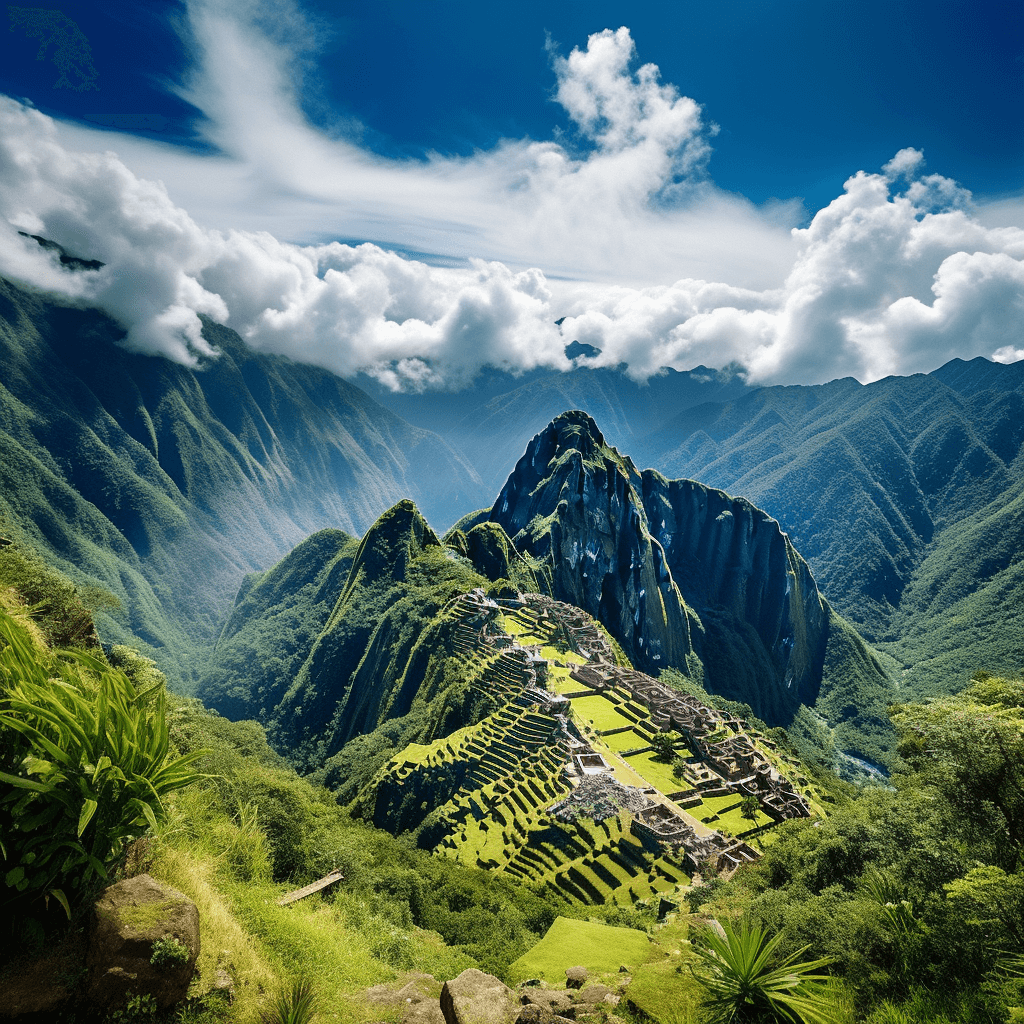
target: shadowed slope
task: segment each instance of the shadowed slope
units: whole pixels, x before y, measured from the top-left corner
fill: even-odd
[[[411,493],[440,516],[454,499],[467,506],[478,504],[478,478],[441,439],[394,416],[354,386],[325,371],[254,353],[230,330],[206,321],[203,333],[221,355],[195,370],[161,358],[131,354],[115,344],[124,332],[103,313],[57,305],[0,280],[0,508],[19,531],[65,571],[115,593],[126,611],[99,613],[100,634],[115,641],[136,634],[179,680],[195,674],[194,649],[211,641],[243,573],[268,565],[314,529],[334,525],[359,534],[396,499]]]

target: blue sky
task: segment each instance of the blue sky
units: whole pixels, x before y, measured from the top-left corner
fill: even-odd
[[[349,373],[368,368],[396,387],[465,383],[483,361],[518,369],[564,363],[566,331],[602,350],[597,363],[627,362],[638,377],[668,366],[742,364],[755,380],[809,382],[849,373],[861,379],[931,368],[953,355],[1020,358],[1024,340],[1024,4],[835,2],[621,3],[597,0],[498,5],[458,0],[192,0],[176,3],[67,2],[54,9],[17,8],[0,40],[0,93],[7,95],[8,175],[0,158],[0,208],[11,228],[35,227],[112,262],[82,293],[124,320],[133,346],[188,361],[203,353],[195,314],[205,312],[233,325],[254,345]],[[15,232],[0,250],[0,268],[36,285],[76,290],[22,247]],[[18,146],[35,155],[31,180],[16,170]],[[33,25],[57,34],[38,59]],[[160,249],[139,220],[165,225]],[[141,277],[151,281],[152,296],[138,300]]]
[[[338,117],[359,121],[367,146],[389,156],[419,157],[429,150],[461,155],[492,147],[501,137],[544,139],[572,127],[550,96],[555,82],[546,41],[564,54],[601,29],[629,26],[641,60],[659,66],[662,77],[704,106],[706,118],[720,125],[709,170],[719,186],[754,200],[801,198],[810,214],[833,199],[854,169],[879,167],[902,147],[923,149],[931,167],[987,198],[1024,191],[1024,3],[920,2],[814,0],[626,3],[595,0],[522,0],[510,5],[472,0],[356,0],[346,3],[316,1],[305,5],[319,37],[312,53],[305,112],[322,125]],[[35,61],[35,49],[18,29],[3,39],[0,92],[28,97],[47,113],[85,118],[156,114],[170,119],[163,130],[187,145],[193,110],[162,87],[185,72],[190,58],[175,27],[183,17],[178,3],[70,0],[53,6],[76,21],[91,46],[99,89],[83,93],[53,88],[53,64]]]

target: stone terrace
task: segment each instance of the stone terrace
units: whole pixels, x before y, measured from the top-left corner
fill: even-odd
[[[613,646],[589,617],[576,608],[541,595],[521,595],[520,600],[491,600],[479,589],[456,598],[449,610],[456,623],[452,635],[452,653],[465,659],[492,658],[474,683],[501,701],[509,701],[522,712],[531,707],[534,735],[515,744],[525,754],[538,740],[563,759],[565,775],[574,786],[570,794],[546,809],[557,821],[577,821],[582,817],[598,822],[625,809],[631,814],[630,832],[647,846],[668,852],[693,871],[709,863],[724,871],[757,858],[756,852],[744,842],[714,831],[702,836],[670,804],[649,798],[643,790],[617,782],[604,758],[589,745],[569,719],[570,699],[546,689],[548,666],[536,647],[522,646],[498,626],[498,615],[509,615],[532,634],[554,645],[560,641],[589,662],[571,669],[569,675],[589,692],[627,702],[617,705],[630,720],[655,732],[680,732],[697,763],[686,764],[683,774],[691,788],[672,795],[684,806],[717,792],[756,797],[765,813],[777,821],[810,814],[808,804],[787,780],[781,778],[746,734],[746,722],[673,690],[648,675],[615,665]],[[516,755],[505,740],[495,752],[485,753],[469,778],[476,783],[495,782],[515,772]],[[542,720],[551,722],[547,740],[543,740]]]

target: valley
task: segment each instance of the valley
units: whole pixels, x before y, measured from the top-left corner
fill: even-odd
[[[991,936],[1013,934],[986,900],[1017,906],[1015,767],[1000,752],[1018,749],[1019,685],[1006,668],[1019,654],[1020,458],[1018,371],[969,364],[865,387],[841,380],[817,389],[749,389],[740,378],[696,370],[655,383],[641,415],[637,385],[578,367],[549,388],[526,383],[505,403],[501,373],[492,374],[479,466],[434,410],[435,431],[408,423],[345,380],[250,352],[230,330],[205,325],[219,357],[194,369],[120,351],[114,322],[4,285],[0,339],[3,343],[0,591],[8,631],[41,665],[62,664],[61,644],[88,649],[90,671],[118,671],[162,692],[167,671],[171,743],[210,772],[161,809],[174,828],[152,835],[152,868],[202,906],[215,943],[251,950],[230,962],[206,954],[196,969],[208,995],[219,972],[266,978],[318,961],[353,1022],[372,1017],[351,986],[425,967],[442,980],[479,965],[513,981],[587,926],[663,936],[618,994],[665,1024],[667,992],[692,1001],[700,987],[675,977],[690,929],[753,914],[798,950],[805,937],[828,951],[850,992],[882,1006],[875,976],[898,988],[913,970],[947,972],[952,951],[970,945],[979,993]],[[286,915],[265,909],[288,891],[342,875],[345,882]],[[574,393],[606,409],[612,429],[563,402]],[[119,370],[103,374],[80,354],[86,342]],[[551,416],[525,439],[516,430],[550,405]],[[515,462],[495,487],[487,482],[515,448]],[[965,936],[949,937],[968,912]]]

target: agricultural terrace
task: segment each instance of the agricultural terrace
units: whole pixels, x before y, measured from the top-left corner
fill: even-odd
[[[762,833],[796,806],[807,811],[792,788],[780,788],[779,775],[741,721],[716,711],[618,663],[608,637],[577,609],[534,594],[522,602],[492,601],[479,591],[457,598],[447,612],[456,623],[452,654],[470,687],[487,693],[496,708],[485,718],[432,743],[410,745],[384,768],[373,785],[374,821],[394,831],[418,830],[421,843],[460,863],[513,875],[580,902],[629,906],[689,884],[692,870],[707,860],[726,871],[758,855],[744,840],[757,835],[757,847],[764,847]],[[677,724],[675,752],[685,762],[679,775],[655,754],[655,738]],[[777,806],[753,808],[745,788],[766,793]]]

